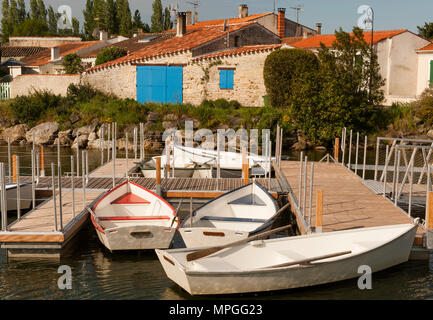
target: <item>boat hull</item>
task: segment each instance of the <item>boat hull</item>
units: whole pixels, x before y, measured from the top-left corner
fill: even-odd
[[[374,273],[408,261],[417,227],[415,226],[407,232],[394,240],[369,251],[342,259],[326,262],[287,267],[249,270],[245,271],[216,271],[204,272],[187,270],[169,251],[176,252],[176,250],[163,251],[156,250],[159,259],[168,277],[192,295],[207,295],[230,294],[262,292],[282,290],[313,286],[336,282],[360,277],[363,273],[359,271],[360,266],[369,266]],[[185,253],[196,251],[190,249],[189,251],[184,249]]]
[[[244,239],[249,236],[249,232],[232,230],[223,229],[207,228],[188,228],[184,227],[179,229],[179,232],[187,248],[196,248],[206,246],[218,246],[228,244],[232,242]]]
[[[128,227],[122,227],[105,230],[105,234],[97,230],[98,237],[104,246],[111,251],[126,250],[141,250],[162,249],[166,249],[170,247],[173,238],[176,231],[176,229],[159,226],[132,226]]]
[[[26,210],[30,208],[32,204],[32,188],[31,184],[22,184],[20,187],[21,198],[20,205],[20,209],[22,210]],[[7,189],[6,193],[7,203],[7,211],[16,211],[17,209],[17,187],[15,186],[16,187],[11,187]]]

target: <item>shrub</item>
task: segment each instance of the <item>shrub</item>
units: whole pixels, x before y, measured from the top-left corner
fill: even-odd
[[[425,125],[431,127],[433,124],[433,89],[429,88],[424,91],[418,101],[417,101],[413,103],[413,107],[415,111],[416,116],[422,120]]]
[[[64,68],[66,74],[75,74],[80,73],[84,70],[81,64],[81,58],[76,54],[69,54],[64,57],[62,64]]]
[[[119,58],[127,55],[127,50],[123,48],[110,47],[101,51],[97,56],[95,63],[95,65],[99,65]]]
[[[291,89],[294,81],[302,74],[306,72],[317,72],[319,64],[317,58],[312,52],[300,49],[283,49],[272,52],[266,59],[264,69],[264,79],[269,101],[273,107],[288,107],[291,101],[292,91]]]

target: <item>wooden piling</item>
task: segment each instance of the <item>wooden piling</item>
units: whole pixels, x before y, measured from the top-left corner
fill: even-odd
[[[242,149],[242,168],[243,184],[246,185],[249,183],[249,162],[246,155],[246,149],[244,146]]]
[[[156,194],[161,195],[161,157],[156,157]]]
[[[340,139],[338,138],[335,139],[334,155],[334,159],[338,162],[339,154],[340,143]]]
[[[323,191],[321,190],[317,190],[316,197],[316,225],[315,232],[317,233],[321,233],[322,231],[323,222],[322,218],[323,210]]]
[[[431,191],[427,193],[427,201],[426,212],[425,223],[427,234],[427,247],[429,250],[433,249],[433,191],[432,193]]]
[[[44,148],[41,144],[40,149],[40,173],[41,177],[45,177],[44,159]]]
[[[17,156],[14,154],[12,157],[12,168],[13,180],[11,180],[15,183],[17,183]]]

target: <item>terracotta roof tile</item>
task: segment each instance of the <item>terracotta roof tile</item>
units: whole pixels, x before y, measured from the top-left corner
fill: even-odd
[[[187,31],[187,33],[182,37],[174,37],[134,52],[124,57],[94,67],[86,70],[88,72],[108,67],[125,63],[129,63],[167,54],[172,54],[184,51],[188,51],[208,42],[219,38],[227,34],[229,32],[223,30],[222,26],[213,26],[209,27],[204,27]],[[233,32],[255,23],[256,22],[250,22],[248,23],[238,24],[230,26],[230,32]]]
[[[306,48],[304,49],[313,48],[320,48],[320,44],[323,43],[326,47],[331,47],[336,40],[336,38],[334,34],[330,35],[317,35],[291,44],[291,46],[299,48]],[[409,31],[405,29],[400,30],[378,31],[373,32],[373,45],[385,39],[394,37],[394,36],[398,35],[407,31]],[[367,43],[371,45],[371,32],[364,32],[364,36]]]
[[[304,39],[304,37],[286,37],[281,39],[283,44],[291,45],[292,44],[300,41]]]
[[[33,55],[38,53],[47,49],[48,48],[40,47],[30,47],[10,46],[1,46],[1,56],[4,57],[25,57]]]
[[[212,54],[199,57],[195,59],[196,61],[206,59],[222,57],[228,56],[237,55],[248,53],[252,53],[261,52],[269,50],[274,50],[279,48],[283,45],[281,44],[273,44],[269,45],[257,45],[245,46],[238,48],[230,50],[223,51]]]
[[[75,53],[80,50],[87,48],[96,44],[101,41],[87,41],[85,42],[71,42],[62,44],[57,46],[60,50],[60,57],[63,57],[69,54]],[[22,60],[26,65],[31,66],[41,66],[46,64],[51,61],[51,49],[47,49],[32,56],[27,57]]]
[[[417,51],[417,52],[432,51],[433,51],[433,43],[430,43],[430,44],[418,50]]]

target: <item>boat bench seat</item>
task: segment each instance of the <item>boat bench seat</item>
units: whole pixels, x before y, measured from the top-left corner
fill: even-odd
[[[146,220],[168,220],[172,219],[168,216],[110,216],[108,217],[99,217],[97,218],[101,221],[127,221]]]
[[[233,217],[227,217],[209,216],[205,216],[200,219],[200,220],[217,221],[239,222],[258,223],[263,223],[267,220],[263,219],[243,218]]]

